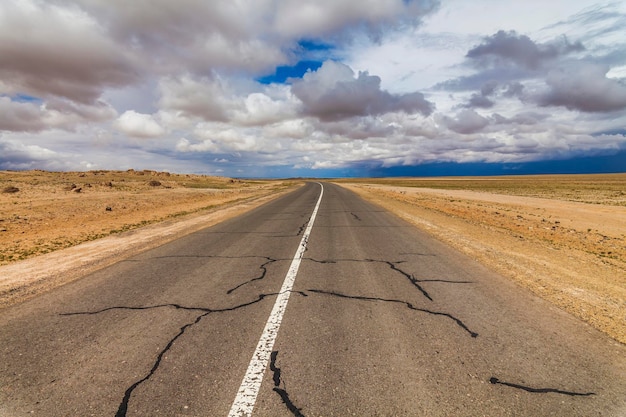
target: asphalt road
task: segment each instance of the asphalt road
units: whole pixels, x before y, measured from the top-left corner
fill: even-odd
[[[131,258],[24,303],[0,311],[0,416],[224,416],[244,413],[235,403],[254,356],[264,364],[261,372],[251,376],[259,387],[242,389],[254,399],[253,416],[626,416],[626,348],[383,210],[334,185],[321,184],[311,183],[254,211]],[[280,291],[295,266],[297,270],[288,291]],[[275,329],[274,335],[262,340],[268,327]],[[300,247],[304,252],[299,263],[293,259]],[[288,292],[286,308],[278,306]]]

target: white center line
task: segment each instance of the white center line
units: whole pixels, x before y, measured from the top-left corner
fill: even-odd
[[[271,354],[288,301],[303,255],[306,250],[308,241],[323,195],[323,186],[320,182],[321,191],[320,195],[286,276],[264,329],[235,399],[227,417],[251,416],[267,365],[270,359]]]

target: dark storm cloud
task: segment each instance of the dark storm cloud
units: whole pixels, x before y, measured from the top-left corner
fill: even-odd
[[[509,62],[528,69],[534,70],[540,68],[545,61],[553,60],[560,56],[568,54],[572,52],[579,52],[585,50],[581,42],[570,43],[567,38],[563,37],[549,43],[540,44],[533,41],[526,35],[519,35],[514,31],[507,32],[500,30],[495,34],[486,38],[482,44],[468,51],[466,57],[474,60],[484,66],[497,66]]]

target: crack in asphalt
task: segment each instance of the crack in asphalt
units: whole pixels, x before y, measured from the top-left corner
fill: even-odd
[[[534,388],[518,384],[501,381],[495,377],[491,377],[488,381],[492,384],[498,384],[507,386],[523,390],[528,392],[535,393],[554,393],[571,396],[588,396],[597,395],[593,392],[583,393],[567,391],[562,390],[553,388]]]
[[[429,294],[419,283],[418,279],[415,279],[413,275],[406,272],[396,266],[396,264],[402,263],[406,261],[389,262],[391,261],[385,261],[367,260],[369,261],[386,263],[391,269],[398,272],[407,278],[425,297],[431,301],[433,301],[432,297]]]
[[[196,312],[195,318],[181,326],[177,332],[157,355],[149,371],[141,378],[137,380],[126,389],[118,407],[115,417],[126,417],[131,399],[135,390],[151,379],[159,369],[165,356],[185,333],[212,313],[221,313],[233,311],[259,303],[268,297],[278,295],[278,293],[262,293],[252,300],[235,306],[217,309],[197,306],[187,306],[175,303],[168,303],[145,306],[114,306],[92,311],[61,313],[60,316],[97,315],[116,310],[124,310],[135,311],[166,308]],[[308,298],[310,293],[360,301],[377,302],[396,304],[403,306],[413,311],[424,313],[449,319],[473,338],[478,338],[478,334],[470,329],[462,320],[448,313],[416,307],[410,302],[398,299],[353,295],[319,289],[310,289],[303,291],[290,291]],[[309,261],[322,264],[332,264],[342,262],[353,262],[374,263],[387,265],[390,269],[404,276],[428,301],[433,301],[432,297],[420,283],[437,282],[459,284],[469,284],[474,282],[437,279],[417,279],[410,273],[402,269],[399,265],[408,261],[401,260],[393,261],[374,259],[333,259],[319,260],[312,258],[301,258]],[[276,364],[279,351],[271,352],[269,368],[273,373],[273,389],[292,415],[298,417],[303,417],[302,410],[295,405],[289,395],[281,369]],[[253,258],[265,261],[259,266],[260,274],[225,291],[229,294],[255,281],[263,280],[267,275],[270,264],[288,259],[277,259],[266,256],[244,256],[180,255],[178,256],[166,256],[157,258],[200,258],[233,259]],[[535,388],[513,383],[501,381],[497,377],[492,377],[488,380],[491,385],[502,385],[526,391],[532,393],[553,393],[571,396],[592,396],[597,394],[590,392],[575,392],[552,388]],[[302,235],[310,220],[299,227],[296,236]],[[435,256],[431,254],[415,253],[405,253],[400,255]],[[356,221],[361,221],[357,214],[350,212]],[[308,238],[304,243],[308,252]]]
[[[151,378],[158,369],[164,356],[170,349],[179,337],[183,335],[187,329],[201,321],[201,319],[210,314],[212,312],[206,312],[198,316],[192,323],[188,323],[181,327],[178,334],[171,339],[163,350],[158,355],[156,360],[148,374],[134,383],[127,389],[115,415],[115,417],[125,417],[127,414],[129,401],[134,390],[143,383]]]
[[[407,262],[405,261],[391,261],[371,259],[335,259],[319,260],[312,258],[304,258],[302,259],[322,264],[328,264],[342,262],[356,262],[379,263],[388,265],[393,270],[399,273],[409,280],[413,286],[415,286],[428,300],[433,301],[432,296],[419,284],[426,282],[439,282],[443,283],[466,284],[474,283],[471,281],[460,281],[437,279],[425,279],[423,280],[417,279],[411,274],[403,270],[396,265]]]
[[[261,280],[266,277],[267,271],[267,265],[279,261],[270,257],[266,257],[264,258],[268,260],[260,266],[261,272],[262,270],[261,275],[260,275],[238,285],[232,288],[227,291],[227,294],[230,294],[236,290],[242,287],[255,281]]]
[[[358,215],[353,212],[350,212],[350,215],[352,215],[354,219],[358,221],[362,221],[362,220]]]
[[[433,301],[432,297],[426,289],[420,285],[420,283],[433,282],[460,284],[469,284],[473,281],[461,281],[437,279],[417,279],[411,274],[398,267],[397,265],[408,261],[392,261],[372,259],[333,259],[319,260],[312,258],[302,258],[312,262],[323,264],[328,264],[342,262],[356,262],[377,263],[386,264],[393,270],[399,273],[409,280],[413,286],[415,286],[428,300]],[[265,256],[224,256],[202,255],[178,255],[174,256],[167,256],[157,257],[153,259],[178,258],[205,258],[228,259],[234,259],[257,258],[268,260],[259,267],[262,271],[261,275],[253,278],[234,287],[228,290],[226,294],[230,294],[241,287],[255,281],[263,279],[267,273],[267,265],[276,262],[290,260],[288,259],[277,259]],[[300,228],[298,235],[302,234],[302,228],[305,228],[309,221]],[[308,238],[305,243],[307,246],[305,252],[308,251]],[[416,254],[422,256],[435,256],[426,254]]]
[[[179,331],[166,345],[158,354],[154,363],[149,372],[142,378],[135,382],[125,390],[124,395],[118,407],[115,417],[126,417],[128,409],[129,402],[134,391],[142,384],[150,379],[156,372],[159,368],[164,355],[171,349],[174,344],[188,329],[197,324],[205,317],[212,313],[220,313],[233,311],[259,303],[267,297],[279,295],[276,293],[269,293],[267,294],[261,294],[254,300],[231,307],[219,309],[214,309],[203,307],[188,307],[177,304],[164,304],[140,307],[126,306],[109,307],[101,310],[84,312],[61,313],[60,316],[95,315],[114,310],[148,310],[160,308],[172,308],[189,311],[198,311],[202,312],[192,321],[180,327]]]
[[[290,398],[288,393],[286,389],[286,384],[283,379],[281,382],[281,368],[276,367],[276,362],[278,354],[278,351],[272,351],[270,358],[270,363],[269,365],[270,369],[273,373],[273,377],[272,377],[274,385],[273,391],[277,393],[280,397],[282,401],[291,413],[296,417],[304,417],[301,411],[302,409],[295,406],[295,405]],[[280,388],[282,381],[283,388]]]
[[[406,301],[397,299],[388,299],[376,297],[349,295],[336,292],[314,289],[308,289],[307,291],[318,294],[334,296],[336,297],[364,301],[375,301],[401,304],[412,310],[422,312],[433,315],[446,317],[452,320],[473,338],[478,337],[478,333],[471,331],[461,320],[450,314],[416,307],[412,304]]]

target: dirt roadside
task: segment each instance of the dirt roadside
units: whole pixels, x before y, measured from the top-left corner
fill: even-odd
[[[368,184],[341,184],[363,197],[387,209],[518,283],[622,343],[626,343],[626,207],[592,204],[553,199],[499,194],[466,190],[448,190]]]
[[[0,172],[0,191],[17,189],[19,191],[0,193],[0,308],[12,305],[69,282],[128,257],[246,212],[297,187],[298,183],[290,181],[242,181],[222,178],[147,172],[131,172],[56,173],[42,172]]]

